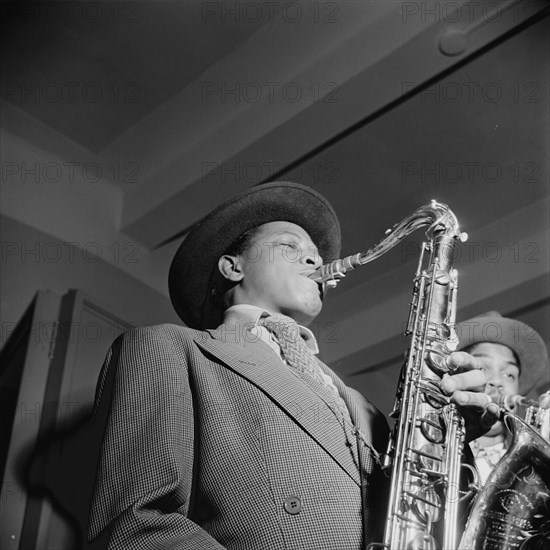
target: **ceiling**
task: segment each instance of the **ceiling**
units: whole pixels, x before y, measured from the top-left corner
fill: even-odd
[[[243,189],[273,179],[291,179],[311,185],[329,198],[342,220],[344,255],[362,251],[381,239],[386,228],[433,198],[451,205],[475,244],[481,229],[494,226],[530,208],[538,214],[523,222],[526,235],[548,227],[547,210],[534,207],[549,198],[549,77],[550,21],[547,2],[397,2],[375,1],[267,2],[252,0],[232,2],[182,0],[145,2],[5,2],[1,3],[2,82],[2,127],[5,134],[50,156],[99,167],[103,179],[92,190],[117,198],[112,230],[141,244],[164,275],[175,246],[191,225],[222,200]],[[350,275],[338,306],[350,315],[408,283],[413,271],[401,269],[404,261],[414,261],[402,246],[361,273]],[[54,214],[47,221],[33,215],[39,208],[25,212],[25,222],[69,240],[74,231],[100,232],[105,223],[89,204],[89,189],[72,199],[73,225],[57,226]],[[92,225],[79,227],[79,212]],[[359,288],[367,302],[356,299]],[[56,210],[53,197],[47,207]]]
[[[99,153],[128,129],[198,78],[203,71],[242,45],[265,21],[247,21],[225,24],[200,2],[151,2],[101,3],[31,2],[24,0],[20,2],[7,2],[2,5],[2,50],[7,54],[3,57],[2,74],[7,82],[20,84],[6,90],[5,98],[91,152]],[[39,100],[30,102],[28,89],[36,84]]]

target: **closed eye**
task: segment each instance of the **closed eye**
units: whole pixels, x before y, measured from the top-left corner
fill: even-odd
[[[294,250],[296,250],[300,248],[299,244],[294,242],[290,243],[284,242],[274,242],[273,245],[278,246],[285,246],[289,247]]]

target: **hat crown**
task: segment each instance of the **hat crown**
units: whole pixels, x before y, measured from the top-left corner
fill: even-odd
[[[545,342],[537,331],[532,327],[521,321],[503,316],[498,311],[490,311],[457,324],[456,328],[459,339],[459,345],[458,350],[463,350],[479,343],[495,343],[505,345],[516,353],[520,361],[520,393],[526,395],[535,388],[536,384],[550,383],[549,375],[550,371],[548,360],[548,354]]]

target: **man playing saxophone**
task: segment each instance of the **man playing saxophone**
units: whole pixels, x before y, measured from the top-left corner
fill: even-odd
[[[168,324],[131,330],[114,342],[99,380],[94,420],[105,424],[88,532],[89,541],[101,536],[109,549],[282,550],[361,550],[370,542],[382,540],[387,480],[381,466],[381,455],[386,449],[388,426],[380,412],[314,356],[317,350],[314,335],[306,328],[321,310],[323,291],[310,276],[324,263],[339,258],[340,232],[337,216],[328,201],[312,189],[298,184],[277,182],[256,186],[222,204],[193,228],[175,255],[169,275],[170,296],[177,312],[189,328]],[[443,378],[440,389],[469,417],[469,438],[481,435],[496,421],[496,410],[482,391],[487,381],[477,359],[461,351],[446,358],[457,373]]]

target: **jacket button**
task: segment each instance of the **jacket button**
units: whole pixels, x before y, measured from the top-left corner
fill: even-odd
[[[293,496],[285,499],[283,506],[285,511],[291,515],[295,515],[299,513],[302,509],[302,504],[300,498],[296,497],[297,496]]]

